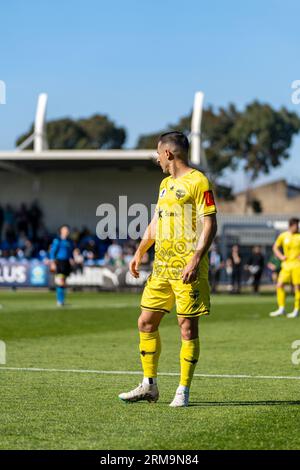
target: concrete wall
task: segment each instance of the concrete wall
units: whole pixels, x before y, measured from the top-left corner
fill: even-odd
[[[110,203],[118,207],[118,195],[128,195],[128,205],[139,202],[146,204],[149,208],[152,203],[156,203],[160,181],[164,175],[158,170],[150,170],[142,168],[137,168],[130,171],[110,168],[79,171],[49,171],[41,173],[34,178],[29,175],[22,175],[9,172],[0,172],[0,203],[3,207],[7,202],[18,208],[21,202],[30,203],[36,198],[44,212],[44,218],[46,227],[54,232],[61,223],[68,223],[73,227],[81,228],[82,225],[87,225],[93,232],[99,219],[96,216],[96,207],[102,203]],[[127,217],[124,211],[121,215],[123,219]]]
[[[99,219],[96,215],[96,210],[100,203],[111,203],[117,208],[119,195],[128,195],[128,204],[141,203],[146,204],[148,208],[157,201],[159,185],[164,176],[159,168],[150,169],[141,167],[130,170],[114,168],[100,168],[82,171],[68,170],[47,171],[39,173],[36,177],[1,171],[0,176],[0,205],[11,204],[17,209],[22,202],[29,204],[36,198],[45,214],[44,220],[46,227],[52,231],[56,231],[57,227],[63,223],[68,223],[73,227],[81,228],[84,224],[94,232]],[[300,216],[300,197],[287,198],[287,187],[284,180],[274,183],[257,188],[253,191],[252,196],[260,200],[263,208],[263,215],[283,214]],[[234,201],[217,201],[217,205],[219,216],[245,214],[245,193],[239,193]],[[127,219],[127,214],[123,211],[120,215],[123,221]],[[254,214],[248,208],[247,214]]]

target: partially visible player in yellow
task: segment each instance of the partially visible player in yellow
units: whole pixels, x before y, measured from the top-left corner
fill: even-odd
[[[210,294],[208,280],[208,250],[215,236],[217,228],[215,203],[210,183],[204,174],[188,166],[189,143],[187,137],[180,132],[170,132],[160,136],[158,144],[158,161],[164,173],[171,174],[161,182],[155,214],[130,264],[130,271],[134,277],[139,277],[139,265],[144,254],[155,242],[155,255],[153,271],[146,284],[141,301],[141,312],[138,322],[140,338],[140,354],[144,375],[143,381],[135,390],[118,395],[121,400],[131,402],[146,400],[154,402],[158,400],[157,372],[161,346],[158,328],[163,317],[176,305],[178,321],[181,332],[181,343],[180,360],[181,370],[179,387],[170,406],[175,407],[188,406],[190,386],[199,355],[198,320],[201,315],[208,315],[210,308]]]
[[[284,284],[292,284],[294,287],[294,292],[295,298],[294,309],[292,313],[287,314],[287,318],[295,318],[299,315],[300,309],[300,244],[299,219],[293,217],[289,222],[289,230],[280,234],[277,239],[273,247],[273,251],[276,257],[282,261],[281,270],[278,277],[277,286],[277,292],[278,310],[270,313],[270,317],[275,317],[285,315],[285,296]]]

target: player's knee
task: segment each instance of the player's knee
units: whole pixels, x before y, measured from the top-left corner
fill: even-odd
[[[182,339],[187,341],[190,340],[194,339],[198,337],[198,322],[187,318],[182,318],[184,319],[180,319],[179,326],[181,331],[181,335]]]
[[[282,288],[285,286],[281,283],[277,283],[276,287],[278,288]]]
[[[152,322],[151,320],[143,318],[141,315],[138,320],[138,328],[140,332],[149,333],[153,332],[157,330],[157,325]]]
[[[190,328],[181,328],[181,336],[183,340],[188,341],[196,338],[197,336],[194,331]]]
[[[63,278],[59,277],[58,276],[55,280],[55,283],[57,287],[64,287],[65,285],[65,280]]]

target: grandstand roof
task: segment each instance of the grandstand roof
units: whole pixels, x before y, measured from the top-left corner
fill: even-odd
[[[139,166],[147,166],[149,169],[157,167],[154,163],[154,157],[157,150],[135,150],[122,149],[118,150],[50,150],[39,153],[30,150],[18,151],[0,151],[0,170],[5,171],[27,172],[34,171],[47,171],[52,169],[71,170],[79,170],[87,168],[103,166],[110,167],[115,166],[119,168],[129,168]]]

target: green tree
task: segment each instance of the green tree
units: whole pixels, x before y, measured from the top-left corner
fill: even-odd
[[[281,108],[278,112],[269,105],[260,103],[256,101],[247,106],[244,112],[240,114],[231,133],[231,138],[236,146],[236,158],[241,162],[244,169],[249,175],[251,180],[255,179],[261,174],[268,174],[272,169],[281,165],[283,161],[289,158],[292,139],[300,131],[300,120],[297,114],[289,111],[285,108]]]
[[[230,167],[234,168],[236,164],[234,157],[234,142],[231,142],[230,133],[237,119],[238,113],[234,105],[230,105],[228,109],[222,108],[215,112],[212,107],[204,109],[202,123],[202,145],[205,151],[206,156],[210,172],[215,176],[221,176],[224,169]],[[160,134],[171,130],[179,130],[183,132],[187,135],[190,133],[192,113],[179,119],[178,123],[168,125],[165,129],[160,132],[140,136],[137,144],[137,148],[156,148],[158,139]]]
[[[49,148],[52,149],[118,149],[122,147],[126,139],[126,132],[124,128],[116,126],[114,122],[110,120],[107,116],[96,114],[89,118],[74,120],[67,118],[49,121],[47,124],[47,133]],[[33,124],[29,131],[18,138],[15,145],[20,145],[25,139],[33,133]]]
[[[300,131],[300,119],[296,113],[289,112],[286,108],[281,108],[278,112],[269,105],[260,103],[256,101],[246,106],[245,111],[238,111],[232,103],[226,108],[221,108],[216,111],[211,107],[204,109],[202,123],[202,145],[206,155],[209,169],[213,177],[217,178],[223,175],[225,169],[235,170],[241,166],[248,173],[251,180],[253,180],[263,173],[269,173],[271,169],[279,166],[283,161],[289,157],[293,137]],[[138,139],[137,148],[156,148],[158,138],[161,132],[142,136]],[[188,134],[191,127],[191,113],[183,117],[174,125],[168,125],[163,132],[170,130],[180,130]]]
[[[96,114],[89,118],[84,119],[80,119],[78,122],[79,126],[85,131],[88,137],[90,148],[99,149],[118,149],[122,147],[126,139],[126,133],[125,129],[120,127],[116,127],[115,123],[106,116]]]

